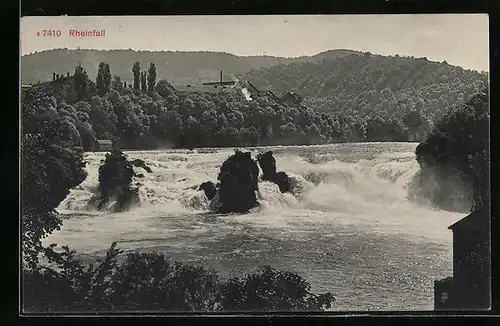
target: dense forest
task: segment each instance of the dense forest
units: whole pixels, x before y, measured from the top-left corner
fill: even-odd
[[[424,134],[429,132],[433,126],[450,107],[463,104],[468,98],[485,87],[488,82],[488,74],[464,69],[441,62],[433,62],[423,58],[395,56],[383,56],[366,53],[362,55],[346,55],[333,60],[327,59],[317,62],[294,63],[253,70],[239,77],[250,81],[259,88],[270,89],[279,94],[286,91],[294,91],[305,98],[304,105],[314,110],[333,113],[341,118],[367,120],[374,119],[387,121],[391,119],[401,121],[416,132],[415,140],[422,140]]]
[[[123,77],[116,74],[112,64],[101,62],[98,66],[95,79],[91,79],[87,71],[81,66],[76,67],[72,77],[52,83],[36,85],[28,92],[44,94],[52,109],[67,120],[80,135],[85,150],[94,150],[97,139],[111,139],[117,147],[125,149],[148,149],[172,147],[245,146],[284,144],[315,144],[356,141],[422,141],[432,129],[434,124],[449,108],[460,106],[471,95],[483,88],[487,82],[487,74],[465,70],[443,63],[430,62],[424,59],[364,55],[347,55],[332,59],[323,59],[316,62],[282,65],[267,69],[253,71],[244,76],[257,84],[272,83],[275,90],[294,90],[307,97],[300,105],[281,104],[267,96],[257,97],[249,101],[242,92],[243,85],[225,89],[218,92],[180,95],[168,80],[157,80],[161,73],[155,63],[144,66],[138,61],[129,63],[127,75],[134,88],[123,88]]]
[[[288,58],[269,56],[238,56],[227,53],[205,51],[201,52],[167,51],[101,50],[89,50],[83,49],[79,50],[55,49],[24,55],[21,60],[21,79],[23,84],[42,82],[51,80],[52,73],[65,74],[73,71],[75,66],[80,62],[87,70],[91,79],[95,80],[100,62],[108,62],[113,69],[114,74],[121,76],[123,81],[131,83],[130,64],[137,61],[144,67],[153,61],[158,67],[158,80],[164,79],[174,83],[192,83],[219,80],[219,71],[223,70],[225,79],[232,79],[237,75],[258,68],[267,67],[294,62],[314,62],[326,58],[334,58],[358,52],[350,50],[336,50],[326,51],[313,56],[307,56],[295,58]]]

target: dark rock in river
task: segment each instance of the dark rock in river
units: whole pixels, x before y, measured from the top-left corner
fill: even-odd
[[[140,159],[136,159],[132,161],[131,160],[131,164],[136,167],[141,167],[147,171],[148,173],[152,173],[152,171],[150,167],[146,165],[145,161]]]
[[[290,181],[288,175],[284,172],[276,172],[276,160],[274,159],[272,150],[264,153],[257,156],[257,159],[261,168],[263,172],[262,180],[269,181],[274,183],[278,185],[280,190],[282,193],[289,192],[291,188]]]
[[[291,188],[290,180],[288,176],[285,172],[279,172],[275,175],[274,180],[271,181],[275,183],[279,186],[279,188],[282,193],[289,192]]]
[[[99,180],[98,195],[91,198],[89,204],[96,205],[99,210],[103,209],[108,204],[115,200],[114,211],[123,211],[127,210],[133,205],[139,203],[138,187],[135,188],[131,187],[133,175],[135,176],[132,163],[128,161],[124,153],[118,151],[114,151],[111,153],[106,154],[106,158],[102,161],[103,163],[99,168]]]
[[[217,195],[214,199],[215,203],[211,206],[216,213],[245,213],[258,205],[256,194],[258,187],[258,181],[259,169],[257,163],[252,158],[250,152],[243,152],[236,150],[234,154],[227,159],[222,165],[218,177],[219,183],[219,187]]]
[[[269,182],[276,173],[276,162],[273,156],[273,152],[272,151],[268,151],[268,152],[258,154],[257,157],[258,162],[263,172],[263,180],[268,180]]]
[[[216,195],[217,193],[217,189],[213,182],[210,181],[202,183],[199,187],[198,190],[203,190],[208,200],[212,200]]]

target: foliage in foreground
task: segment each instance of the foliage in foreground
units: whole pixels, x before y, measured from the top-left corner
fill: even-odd
[[[466,104],[460,107],[453,109],[439,121],[434,129],[424,142],[420,143],[416,149],[416,156],[421,168],[416,181],[419,185],[420,191],[417,195],[429,198],[432,202],[445,209],[456,210],[459,203],[465,203],[465,209],[474,211],[489,206],[490,197],[489,166],[490,162],[489,145],[489,108],[488,89],[473,96]]]
[[[21,189],[22,200],[21,211],[22,215],[23,257],[33,263],[37,263],[37,251],[41,245],[41,239],[61,226],[62,221],[55,209],[68,194],[70,189],[75,187],[85,180],[87,174],[84,169],[83,151],[77,125],[78,121],[68,119],[55,110],[56,102],[50,97],[34,91],[23,95],[22,101],[21,168]]]
[[[258,272],[242,278],[221,279],[215,271],[174,261],[159,253],[128,253],[123,261],[117,256],[122,252],[116,249],[114,242],[104,260],[95,266],[91,265],[87,267],[74,257],[74,252],[65,247],[63,252],[56,253],[53,245],[45,249],[44,255],[58,268],[51,268],[39,266],[34,269],[25,270],[23,274],[23,303],[25,312],[70,312],[139,311],[298,311],[315,311],[328,309],[335,300],[330,292],[317,295],[311,292],[309,283],[295,273],[278,271],[266,266]]]

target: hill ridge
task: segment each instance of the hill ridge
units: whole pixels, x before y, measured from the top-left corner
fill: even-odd
[[[48,50],[22,55],[21,60],[21,77],[22,83],[32,83],[48,81],[52,78],[52,73],[65,74],[73,71],[80,61],[91,79],[95,79],[98,66],[101,61],[110,63],[112,74],[119,75],[123,81],[133,82],[132,68],[134,61],[139,61],[144,70],[152,61],[157,68],[158,79],[166,79],[175,83],[189,83],[209,81],[219,78],[219,71],[223,70],[225,78],[233,78],[250,70],[295,62],[315,61],[326,56],[333,58],[349,54],[362,54],[358,50],[336,49],[324,51],[314,55],[289,58],[269,55],[247,56],[241,56],[226,52],[204,51],[177,51],[165,50],[159,51],[124,49],[103,50],[87,49],[73,49],[62,48]]]
[[[367,116],[400,117],[408,112],[416,110],[427,119],[437,121],[446,109],[461,104],[471,96],[485,87],[488,83],[488,73],[467,69],[449,64],[445,61],[441,62],[431,61],[424,58],[417,58],[405,56],[385,56],[366,53],[362,55],[347,55],[332,60],[328,59],[311,62],[294,63],[252,70],[238,77],[244,80],[248,80],[259,89],[269,89],[277,93],[292,91],[301,95],[305,100],[304,104],[308,107],[325,112],[330,112],[343,116]]]

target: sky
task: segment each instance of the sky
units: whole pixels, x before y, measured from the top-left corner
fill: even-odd
[[[237,55],[269,55],[287,57],[314,55],[323,51],[335,49],[349,49],[385,55],[404,55],[427,58],[434,61],[444,61],[468,69],[489,71],[489,49],[488,16],[484,14],[410,14],[406,15],[324,15],[200,16],[98,16],[77,17],[63,16],[41,17],[22,17],[21,22],[21,55],[55,48],[82,49],[126,49],[160,51],[214,51],[231,53]],[[105,37],[82,37],[68,36],[71,29],[80,30],[105,30]],[[61,36],[37,36],[37,32],[43,34],[43,30],[61,30]]]

